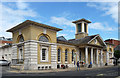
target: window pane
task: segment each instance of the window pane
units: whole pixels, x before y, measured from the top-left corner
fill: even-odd
[[[72,50],[72,62],[74,58],[73,56],[74,50]]]
[[[65,61],[67,61],[67,50],[65,50]]]
[[[81,24],[82,23],[78,24],[78,32],[81,32]]]
[[[84,31],[87,32],[86,23],[84,23]]]
[[[45,36],[41,36],[39,39],[39,41],[48,42],[49,42],[48,38]]]
[[[58,61],[60,61],[60,49],[58,49]]]
[[[23,42],[24,40],[23,36],[21,35],[19,39],[19,42]]]
[[[45,60],[45,58],[46,54],[45,56],[46,49],[42,49],[42,60]]]

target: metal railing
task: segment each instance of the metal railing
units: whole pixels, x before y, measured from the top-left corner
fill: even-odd
[[[25,63],[24,62],[24,59],[12,59],[12,65],[21,64]]]

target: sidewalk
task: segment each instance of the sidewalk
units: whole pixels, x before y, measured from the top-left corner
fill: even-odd
[[[57,69],[45,70],[8,70],[9,73],[27,73],[25,74],[30,73],[46,73],[55,72],[59,72],[72,71],[76,71],[77,70],[74,66],[74,68],[61,69]],[[90,70],[98,68],[103,68],[112,67],[114,66],[103,66],[105,67],[101,67],[87,68],[81,67],[80,70]]]

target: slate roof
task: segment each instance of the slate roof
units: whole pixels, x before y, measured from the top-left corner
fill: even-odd
[[[87,36],[83,38],[79,39],[75,39],[65,40],[60,39],[62,38],[57,38],[58,43],[60,41],[66,43],[75,45],[82,44],[86,44],[92,39],[96,36],[98,35],[93,35],[91,36]],[[63,36],[62,37],[63,39]]]
[[[57,37],[57,40],[60,41],[67,41],[64,36],[61,36]]]
[[[93,35],[91,36],[87,36],[83,38],[75,40],[76,39],[70,40],[69,41],[70,43],[77,44],[86,44],[97,35]]]

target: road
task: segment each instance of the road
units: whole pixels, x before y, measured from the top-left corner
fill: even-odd
[[[10,69],[7,67],[8,68],[4,67],[2,71],[4,72],[2,73],[3,77],[5,76],[9,76],[10,77],[11,76],[13,78],[12,76],[31,76],[29,77],[34,76],[116,76],[114,77],[120,76],[120,68],[117,66],[113,67],[115,66],[111,67],[100,68],[94,69],[96,68],[87,70],[76,71],[73,71],[59,72],[43,73],[32,73],[28,74],[24,73],[9,73],[6,71]]]

